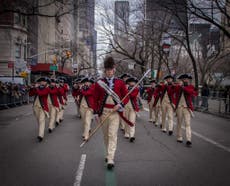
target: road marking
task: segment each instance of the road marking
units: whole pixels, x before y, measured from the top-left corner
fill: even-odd
[[[76,173],[75,182],[74,181],[74,186],[80,186],[80,185],[82,178],[85,165],[86,159],[86,154],[82,154],[81,157],[81,158],[78,169]]]
[[[223,145],[205,136],[204,136],[201,134],[197,132],[193,131],[191,131],[193,135],[194,135],[200,138],[200,139],[204,139],[203,140],[212,144],[228,152],[230,152],[230,148]],[[148,108],[144,108],[145,111],[149,111],[149,109]],[[182,127],[183,130],[185,130],[185,127]],[[173,124],[176,125],[176,123]]]
[[[116,178],[114,170],[107,170],[106,173],[106,184],[104,185],[109,186],[116,186]]]
[[[192,131],[192,135],[193,134],[198,137],[204,140],[205,141],[210,143],[228,152],[230,152],[230,148],[227,147],[217,142],[202,135],[194,131]],[[183,129],[185,129],[184,127]]]
[[[106,162],[106,166],[105,179],[105,186],[116,186],[116,177],[114,167],[112,170],[108,170],[107,168],[107,164]],[[104,146],[104,154],[106,154],[105,152],[106,150]]]

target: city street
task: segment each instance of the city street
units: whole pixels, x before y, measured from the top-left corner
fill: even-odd
[[[176,185],[208,185],[225,186],[229,185],[230,159],[230,138],[229,133],[230,129],[229,120],[207,114],[196,112],[191,124],[193,132],[192,139],[193,144],[191,148],[185,147],[185,142],[182,144],[176,142],[175,131],[172,137],[162,133],[160,129],[148,122],[148,114],[147,110],[140,112],[140,116],[137,120],[136,135],[136,139],[135,143],[131,143],[123,137],[123,133],[119,130],[118,146],[115,159],[115,167],[113,171],[108,171],[104,160],[105,156],[105,152],[101,130],[98,131],[87,144],[81,148],[79,147],[82,142],[82,123],[76,116],[75,104],[70,100],[64,115],[64,121],[50,135],[46,129],[44,140],[40,143],[37,142],[37,124],[32,109],[32,104],[0,111],[0,185],[5,186],[71,186],[75,185],[88,186],[102,186],[104,185],[131,186]],[[92,123],[94,128],[97,123]]]

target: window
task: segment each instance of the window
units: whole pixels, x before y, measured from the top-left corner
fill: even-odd
[[[24,46],[24,59],[26,62],[27,58],[26,60],[27,56],[27,48],[25,44]]]
[[[21,58],[21,45],[20,44],[16,44],[15,51],[15,57],[17,58]]]
[[[27,27],[27,17],[23,15],[21,17],[22,21],[22,25],[23,27]]]
[[[20,24],[20,14],[18,13],[14,13],[14,23],[18,25]]]

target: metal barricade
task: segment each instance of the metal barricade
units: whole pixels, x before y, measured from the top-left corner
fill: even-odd
[[[199,96],[195,98],[193,102],[196,109],[196,110],[204,112],[214,113],[221,114],[230,114],[230,102],[229,98],[211,97],[205,97]]]
[[[0,97],[0,107],[1,109],[15,107],[15,106],[19,106],[24,104],[28,104],[32,102],[33,98],[31,98],[29,97],[29,93],[27,92],[18,96],[14,96],[10,94],[2,94]]]

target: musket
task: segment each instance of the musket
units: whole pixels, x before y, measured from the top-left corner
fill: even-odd
[[[105,122],[108,118],[114,111],[112,111],[108,113],[105,117],[97,126],[90,134],[88,138],[89,139],[87,139],[79,146],[82,147],[89,141],[89,140],[98,130],[98,129],[102,127]],[[122,103],[131,93],[141,82],[147,75],[151,70],[150,68],[149,70],[147,70],[140,80],[136,83],[133,87],[122,99],[123,100],[119,100],[121,101],[117,103],[119,104]]]
[[[106,91],[108,95],[112,96],[117,103],[120,103],[121,102],[119,97],[113,90],[109,88],[107,84],[101,80],[100,79],[97,83]]]

